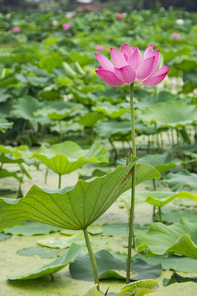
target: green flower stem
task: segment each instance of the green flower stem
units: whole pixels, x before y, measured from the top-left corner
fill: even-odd
[[[94,282],[97,286],[98,292],[99,290],[99,280],[97,264],[95,258],[90,242],[87,229],[88,228],[84,229],[83,230],[85,239],[87,248],[89,253],[90,258],[93,270]]]
[[[61,174],[57,174],[59,175],[58,182],[58,189],[61,189]]]
[[[133,228],[134,220],[134,215],[135,197],[135,193],[136,173],[136,166],[135,164],[133,168],[132,181],[131,200],[131,206],[129,224],[129,228],[128,247],[127,266],[126,284],[130,283],[130,271],[132,247],[132,243],[134,236],[134,226]],[[136,152],[135,135],[135,127],[134,108],[133,95],[134,83],[133,83],[131,84],[130,85],[130,100],[131,120],[131,127],[132,147],[132,152],[133,156],[136,156]]]

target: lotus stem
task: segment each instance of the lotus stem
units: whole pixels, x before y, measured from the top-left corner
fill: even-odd
[[[158,207],[159,219],[161,223],[162,221],[162,216],[161,207]]]
[[[85,239],[87,248],[89,253],[90,258],[92,266],[94,279],[94,282],[97,286],[98,292],[99,290],[99,281],[98,270],[96,261],[91,245],[88,234],[87,228],[85,229],[83,229]]]
[[[132,247],[132,243],[134,240],[134,215],[135,197],[135,193],[136,173],[136,165],[134,165],[133,169],[132,180],[131,199],[131,205],[129,223],[129,229],[128,246],[127,265],[127,271],[126,280],[126,284],[130,283],[130,269],[131,263]],[[132,148],[132,152],[133,156],[136,156],[136,152],[135,133],[135,127],[134,108],[134,100],[133,96],[134,90],[134,83],[131,83],[130,86],[130,100],[131,120],[131,128]]]
[[[47,179],[49,170],[48,166],[46,169],[44,183],[46,184],[47,183]]]
[[[61,174],[59,174],[58,189],[62,188],[61,187]]]

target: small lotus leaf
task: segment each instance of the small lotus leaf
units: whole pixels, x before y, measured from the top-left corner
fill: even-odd
[[[163,256],[159,256],[145,257],[145,256],[141,254],[138,254],[133,257],[134,260],[138,258],[152,265],[159,264],[159,262],[162,266],[162,269],[165,270],[172,270],[181,272],[194,273],[196,272],[196,259],[190,258],[191,257],[177,256],[167,256],[169,257]]]
[[[136,239],[136,245],[138,252],[147,249],[146,256],[158,255],[162,255],[168,252],[168,253],[172,252],[176,253],[193,258],[197,259],[197,236],[196,231],[197,223],[191,223],[185,218],[181,218],[179,221],[169,226],[167,226],[161,223],[153,223],[147,233],[142,233],[138,232]]]
[[[175,272],[174,272],[171,277],[170,279],[165,278],[163,281],[163,285],[166,286],[168,286],[175,283],[181,283],[193,281],[191,282],[197,282],[197,277],[184,277],[180,275]]]
[[[37,255],[41,257],[42,258],[56,258],[58,254],[54,250],[46,249],[42,247],[32,247],[28,248],[25,248],[17,251],[17,254],[24,256],[32,256]]]
[[[103,296],[103,294],[98,291],[97,286],[99,285],[96,285],[92,286],[89,290],[85,292],[86,293],[82,295],[84,296]]]
[[[196,201],[197,201],[197,195],[195,195],[186,191],[176,193],[172,192],[154,191],[139,191],[137,192],[136,193],[135,204],[136,206],[146,202],[154,206],[162,207],[163,206],[169,203],[176,198],[182,199],[185,198],[192,199]],[[122,197],[124,200],[128,211],[130,211],[130,205],[131,195],[129,192],[125,192],[122,196]]]
[[[101,104],[98,103],[96,106],[92,107],[92,110],[95,111],[103,113],[104,115],[109,117],[113,119],[119,118],[122,114],[129,112],[130,112],[130,109],[128,105],[128,109],[123,108],[121,105],[115,105],[108,102],[104,102]]]
[[[177,222],[177,220],[183,217],[185,217],[191,222],[196,222],[197,220],[197,212],[193,210],[185,209],[184,207],[180,209],[175,209],[171,207],[166,207],[162,209],[162,221],[165,223],[171,224]],[[159,213],[157,212],[154,218],[155,221],[160,221]]]
[[[166,172],[167,171],[174,167],[181,165],[181,161],[178,159],[173,158],[172,155],[168,152],[166,152],[162,154],[148,154],[145,156],[139,159],[138,163],[148,163],[155,167],[160,173]]]
[[[127,284],[123,289],[120,290],[123,292],[130,292],[134,293],[135,296],[141,296],[157,291],[159,287],[158,283],[155,280],[151,279],[149,280],[145,280],[135,281],[137,282]]]
[[[22,177],[18,176],[17,172],[13,171],[8,171],[7,169],[3,169],[3,167],[0,171],[0,180],[1,178],[12,177],[16,179],[20,182],[22,182]]]
[[[37,270],[37,271],[27,274],[24,275],[14,276],[9,277],[9,280],[24,280],[35,279],[48,275],[53,274],[57,272],[62,269],[70,263],[74,261],[79,255],[82,251],[83,250],[83,246],[75,244],[71,244],[73,245],[62,255],[53,261]]]
[[[78,119],[78,123],[87,127],[94,127],[98,120],[102,121],[104,118],[103,114],[102,114],[95,112],[90,112],[90,113],[83,115],[83,116],[79,121]]]
[[[16,225],[11,228],[4,228],[3,231],[4,233],[9,234],[15,235],[30,236],[44,234],[46,234],[60,230],[60,228],[59,228],[42,223],[35,221],[31,221],[27,220],[21,225]]]
[[[62,122],[61,120],[60,124],[56,124],[56,125],[50,127],[50,130],[53,132],[62,133],[62,134],[66,133],[70,131],[71,132],[80,132],[84,130],[84,126],[83,126],[80,124],[76,122],[74,122],[71,120],[69,121],[64,121]]]
[[[4,133],[9,129],[11,129],[13,125],[13,122],[9,122],[4,118],[0,118],[0,131]]]

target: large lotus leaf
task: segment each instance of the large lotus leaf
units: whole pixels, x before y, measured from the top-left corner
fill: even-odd
[[[162,255],[166,253],[166,252],[171,253],[176,253],[193,258],[197,259],[197,233],[196,231],[197,223],[192,223],[187,220],[187,218],[181,218],[179,221],[169,226],[163,224],[158,222],[152,224],[148,232],[146,233],[142,233],[138,232],[136,239],[136,247],[138,251],[147,250],[146,256],[158,255]]]
[[[108,102],[104,102],[101,104],[102,103],[95,105],[97,106],[92,107],[92,110],[103,113],[105,115],[113,119],[119,118],[122,114],[129,112],[130,112],[130,108],[126,109],[121,106],[121,104],[119,105],[113,105]]]
[[[9,129],[11,129],[13,125],[13,122],[9,122],[4,118],[0,118],[0,131],[4,133]]]
[[[173,158],[171,154],[168,152],[166,152],[162,154],[148,154],[137,161],[140,163],[148,163],[155,167],[160,173],[166,172],[167,171],[174,167],[181,165],[181,161],[178,159]]]
[[[64,121],[59,124],[52,126],[51,125],[50,129],[53,133],[54,131],[60,133],[66,133],[70,131],[71,132],[83,131],[84,130],[84,126],[76,122],[72,122],[74,121],[72,120],[68,121]],[[61,127],[60,125],[61,123]]]
[[[61,120],[67,117],[74,111],[77,109],[82,108],[82,106],[78,104],[68,102],[64,102],[62,99],[61,101],[53,102],[49,103],[41,109],[37,110],[34,114],[36,116],[48,117],[54,120]]]
[[[97,263],[99,278],[100,280],[109,279],[126,279],[126,261],[122,261],[114,257],[106,250],[101,250],[95,254],[95,258]],[[149,265],[142,260],[138,259],[131,264],[131,269],[130,280],[133,281],[144,279],[157,278],[161,273],[161,265],[159,264],[153,266]],[[79,256],[76,261],[70,264],[70,272],[73,278],[80,280],[89,281],[93,280],[92,268],[90,258],[88,254],[83,256]]]
[[[42,124],[46,124],[50,122],[50,119],[46,117],[40,116],[35,116],[34,113],[35,112],[43,107],[44,107],[45,103],[43,102],[39,102],[36,98],[29,96],[25,96],[23,97],[18,99],[14,102],[13,107],[11,113],[17,117],[17,118],[21,118],[25,119],[29,121],[33,124],[38,123]]]
[[[145,108],[139,116],[141,120],[147,123],[154,124],[154,123],[160,126],[163,126],[177,129],[190,124],[194,123],[197,119],[197,111],[194,106],[189,105],[181,101],[168,101],[164,103],[159,103],[149,107]]]
[[[62,143],[53,145],[50,149],[43,146],[32,154],[31,158],[37,158],[49,168],[55,172],[61,175],[69,173],[81,167],[86,163],[90,162],[95,163],[104,162],[108,162],[108,152],[103,145],[95,141],[89,150],[83,150],[79,145],[74,142],[68,141]]]
[[[136,206],[146,202],[154,206],[162,207],[163,206],[169,203],[176,198],[182,199],[185,198],[192,199],[196,201],[197,201],[197,195],[195,195],[185,191],[176,193],[172,192],[152,191],[137,191],[136,193],[135,204]],[[131,196],[129,193],[125,192],[122,196],[126,204],[126,206],[129,212],[130,212]]]
[[[145,280],[137,281],[133,283],[130,283],[127,285],[122,289],[121,288],[121,292],[132,292],[134,296],[141,296],[157,291],[159,287],[158,283],[155,280],[151,279],[149,280]]]
[[[90,225],[100,217],[116,200],[122,193],[131,187],[132,175],[132,169],[135,163],[134,161],[126,167],[119,167],[113,172],[89,182],[79,180],[75,186],[66,187],[60,190],[44,190],[35,185],[32,186],[25,197],[19,200],[11,199],[0,199],[0,229],[7,227],[11,227],[15,225],[20,224],[26,219],[33,220],[49,224],[58,227],[69,229],[83,229]],[[148,179],[156,178],[160,178],[158,171],[154,168],[147,164],[142,165],[138,164],[136,170],[136,185]]]
[[[34,272],[28,274],[16,276],[13,276],[9,277],[9,280],[30,280],[39,278],[44,276],[53,274],[57,272],[62,269],[70,263],[74,261],[79,255],[82,251],[83,250],[83,246],[75,244],[71,244],[73,245],[62,255],[53,261],[37,270]]]
[[[179,191],[184,189],[182,188],[188,187],[191,189],[197,189],[197,174],[193,173],[188,172],[190,171],[184,170],[175,174],[173,173],[169,173],[165,181],[169,184],[168,185],[172,191]]]
[[[106,122],[99,122],[95,125],[94,130],[98,136],[109,138],[113,135],[130,135],[131,131],[131,125],[130,121],[120,121],[110,120]]]

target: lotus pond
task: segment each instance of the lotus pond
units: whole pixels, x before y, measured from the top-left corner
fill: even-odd
[[[196,13],[175,10],[153,9],[119,15],[109,10],[87,13],[71,13],[56,12],[25,14],[13,12],[0,16],[0,174],[0,244],[1,264],[0,295],[98,296],[103,295],[142,296],[153,292],[157,295],[195,295],[197,290],[197,135],[197,65],[196,44],[197,23]]]

